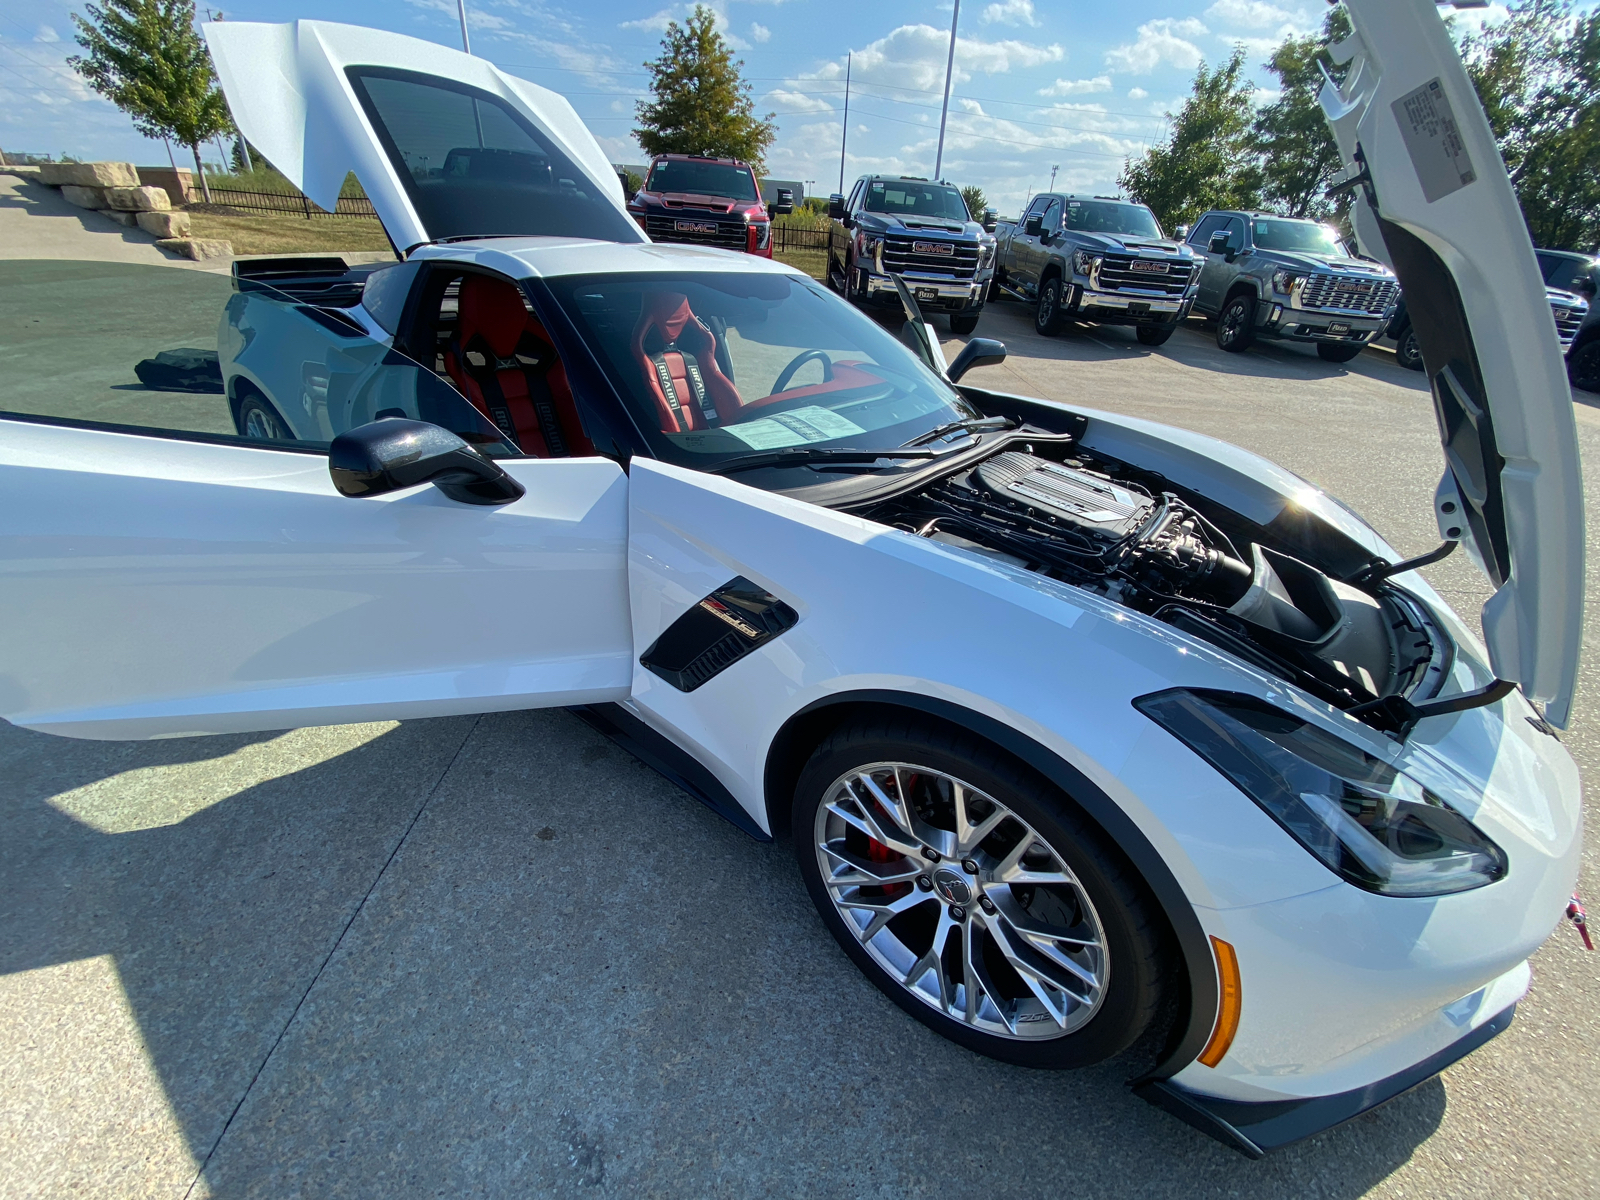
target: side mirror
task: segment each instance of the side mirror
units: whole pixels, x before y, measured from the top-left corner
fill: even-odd
[[[1208,252],[1214,254],[1225,254],[1229,248],[1229,240],[1226,232],[1213,233],[1207,247]]]
[[[845,215],[845,208],[844,197],[839,194],[832,194],[829,198],[828,214],[831,219],[842,219]]]
[[[791,189],[778,189],[776,203],[770,209],[772,215],[785,215],[793,212],[793,194]]]
[[[336,435],[329,450],[329,472],[335,487],[342,495],[353,498],[378,495],[431,482],[452,500],[478,505],[500,505],[519,499],[526,490],[502,469],[455,434],[431,423],[386,417]]]
[[[983,211],[981,225],[986,232],[993,233],[996,229],[998,217],[997,211],[993,208],[988,208]]]
[[[1024,232],[1026,236],[1031,236],[1036,237],[1040,235],[1042,228],[1042,214],[1029,214],[1026,218],[1024,226]]]
[[[942,377],[948,377],[948,369],[937,335],[923,314],[913,295],[900,274],[891,273],[906,318],[900,332],[900,338],[929,368]]]
[[[1177,226],[1174,232],[1174,240],[1181,241],[1187,240],[1191,227],[1185,224]]]
[[[1004,343],[996,339],[982,338],[973,338],[967,342],[947,369],[947,374],[952,383],[957,382],[966,372],[975,367],[999,364],[1005,360],[1007,353]]]

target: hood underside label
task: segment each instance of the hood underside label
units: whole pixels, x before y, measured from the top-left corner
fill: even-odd
[[[1469,157],[1448,97],[1439,79],[1435,79],[1393,102],[1392,107],[1426,199],[1430,204],[1475,181],[1477,176]]]

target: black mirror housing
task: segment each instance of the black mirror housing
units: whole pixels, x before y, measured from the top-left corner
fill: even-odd
[[[793,194],[791,189],[778,189],[776,201],[772,208],[773,215],[785,215],[793,212]]]
[[[845,214],[844,196],[837,194],[831,194],[829,200],[828,216],[833,219],[842,219]]]
[[[431,482],[451,499],[470,504],[499,505],[519,499],[526,491],[520,483],[454,433],[429,423],[397,418],[384,418],[341,433],[330,443],[329,471],[336,490],[351,498],[374,496]]]
[[[1219,232],[1212,235],[1207,246],[1208,252],[1215,254],[1222,254],[1227,252],[1229,248],[1229,239],[1226,232]]]
[[[1031,214],[1026,217],[1024,228],[1024,232],[1026,236],[1039,236],[1042,229],[1042,216],[1039,214]]]
[[[987,232],[993,233],[996,229],[998,218],[997,210],[990,208],[986,208],[982,214],[981,226]]]
[[[975,367],[1001,363],[1007,358],[1006,344],[996,339],[984,338],[972,338],[958,353],[947,369],[947,374],[952,383],[957,382],[966,372]]]

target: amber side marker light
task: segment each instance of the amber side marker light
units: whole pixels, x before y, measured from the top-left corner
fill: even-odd
[[[1208,1067],[1216,1067],[1230,1048],[1238,1027],[1241,1011],[1241,985],[1236,953],[1231,944],[1212,935],[1210,940],[1218,968],[1220,991],[1218,1015],[1215,1026],[1206,1045],[1198,1057],[1199,1062]]]

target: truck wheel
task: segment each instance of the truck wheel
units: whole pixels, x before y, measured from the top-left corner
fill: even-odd
[[[963,335],[971,334],[976,328],[981,314],[981,310],[971,312],[952,314],[950,318],[951,329],[954,334]]]
[[[1037,333],[1044,336],[1056,336],[1062,328],[1061,307],[1061,280],[1057,277],[1051,277],[1044,282],[1040,289],[1035,315],[1035,328]]]
[[[1228,301],[1217,318],[1216,339],[1217,345],[1225,351],[1238,353],[1247,350],[1255,340],[1254,314],[1256,302],[1251,295],[1241,294]]]
[[[1414,329],[1408,326],[1398,343],[1396,353],[1397,363],[1408,370],[1424,371],[1424,365],[1417,338]]]
[[[259,440],[294,440],[294,435],[272,404],[255,391],[246,391],[242,396],[236,415],[236,428],[239,436]]]
[[[1573,387],[1593,393],[1600,393],[1600,338],[1593,338],[1573,350],[1568,362],[1569,380]]]
[[[1136,337],[1141,344],[1148,346],[1159,346],[1168,341],[1178,327],[1177,322],[1166,325],[1141,325],[1136,327]]]
[[[1356,358],[1364,347],[1358,344],[1353,345],[1319,342],[1317,348],[1319,356],[1326,361],[1334,363],[1346,363]]]

